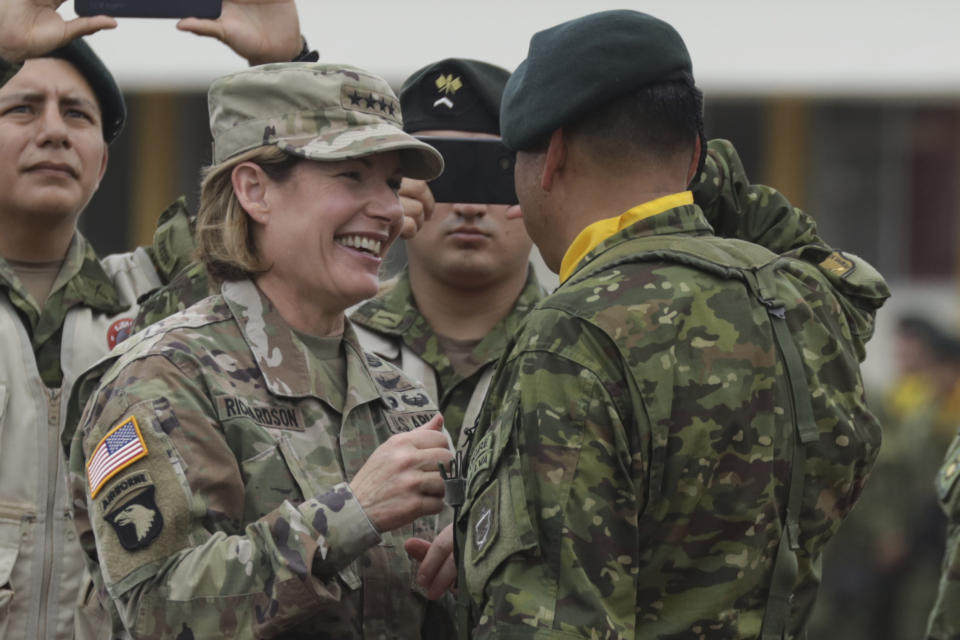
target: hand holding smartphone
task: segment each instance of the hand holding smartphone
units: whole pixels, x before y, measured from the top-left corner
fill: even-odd
[[[106,15],[116,17],[169,18],[179,18],[192,17],[210,19],[217,19],[221,13],[221,0],[75,0],[75,11],[80,16],[87,16]]]
[[[501,140],[493,138],[464,138],[416,136],[434,147],[444,156],[445,166],[443,174],[428,184],[435,200],[439,202],[490,204],[516,204],[518,200],[515,191],[513,170],[515,162],[515,154],[503,145]]]

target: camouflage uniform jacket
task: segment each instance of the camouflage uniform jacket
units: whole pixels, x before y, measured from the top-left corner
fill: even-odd
[[[375,448],[394,434],[421,424],[437,412],[425,393],[377,357],[363,354],[348,322],[344,337],[347,377],[343,408],[327,404],[335,383],[251,281],[225,283],[220,293],[135,335],[89,373],[70,402],[71,416],[86,405],[70,445],[70,483],[82,546],[128,631],[136,638],[224,637],[399,638],[419,638],[427,604],[415,585],[411,561],[403,550],[403,541],[414,534],[432,540],[437,518],[426,518],[392,532],[377,534],[347,485]],[[143,450],[111,471],[104,452],[111,434],[142,440]]]
[[[697,238],[723,246],[697,205],[685,205],[636,223],[598,245],[580,264],[574,275],[530,313],[493,382],[469,450],[466,501],[456,520],[461,596],[474,638],[755,638],[759,635],[781,531],[794,432],[788,382],[778,357],[768,314],[743,283],[671,261],[630,261],[635,246],[649,249],[651,238]],[[831,274],[831,250],[818,240],[812,220],[771,191],[750,187],[729,144],[711,144],[711,160],[695,197],[709,205],[716,227],[767,239],[781,251],[793,250],[784,272],[795,291],[787,317],[792,334],[800,334],[818,434],[807,452],[793,603],[787,637],[800,637],[817,587],[819,553],[859,494],[880,440],[879,426],[866,407],[858,369],[876,310],[888,294],[885,283],[868,264],[848,256],[853,269]],[[609,253],[626,258],[620,263],[603,265]],[[775,226],[752,216],[780,219]]]
[[[960,432],[958,432],[951,445],[936,479],[936,489],[948,521],[947,540],[938,595],[930,617],[927,635],[931,640],[960,640]]]
[[[78,604],[84,616],[97,616],[97,600],[83,601],[83,586],[88,581],[62,480],[64,471],[58,439],[63,426],[67,400],[76,377],[125,337],[133,317],[137,296],[161,283],[152,261],[144,249],[99,260],[85,238],[76,233],[52,290],[41,311],[7,262],[0,257],[0,637],[7,639],[73,639]]]
[[[358,307],[351,315],[351,320],[361,328],[358,332],[364,347],[400,368],[409,376],[422,382],[437,402],[444,417],[444,424],[456,443],[461,441],[462,426],[469,408],[475,407],[478,413],[486,385],[481,383],[483,376],[491,372],[525,317],[545,294],[535,275],[533,267],[529,267],[526,283],[508,315],[495,326],[474,349],[472,354],[473,370],[463,377],[455,372],[448,358],[440,348],[436,334],[416,306],[411,290],[408,271],[404,271],[399,275],[394,286]],[[467,425],[472,426],[474,414]]]

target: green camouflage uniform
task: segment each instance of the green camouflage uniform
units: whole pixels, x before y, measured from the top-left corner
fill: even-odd
[[[880,442],[880,427],[865,405],[858,369],[877,309],[889,293],[881,277],[860,259],[835,253],[818,239],[813,221],[769,188],[750,186],[729,143],[713,141],[704,180],[694,188],[698,205],[681,206],[631,225],[590,251],[570,278],[529,315],[494,380],[469,450],[466,501],[456,518],[461,600],[474,638],[758,638],[780,540],[797,435],[795,398],[803,397],[816,420],[808,420],[799,510],[795,574],[790,578],[785,638],[800,637],[815,595],[820,551],[858,496]],[[768,312],[741,281],[672,260],[634,261],[634,254],[654,246],[695,242],[723,251],[766,254],[762,247],[715,238],[714,231],[764,243],[768,249],[791,256],[780,268],[777,290],[785,307]],[[791,390],[771,330],[777,312],[803,355],[794,359],[811,385]]]
[[[173,314],[184,310],[190,306],[215,292],[211,281],[203,264],[198,262],[192,262],[175,275],[165,286],[153,292],[145,299],[141,301],[140,307],[132,328],[133,332],[139,331]]]
[[[428,365],[436,380],[438,404],[444,417],[444,424],[454,441],[458,441],[465,413],[483,372],[494,365],[502,356],[510,339],[516,334],[522,320],[545,294],[537,279],[533,269],[529,267],[526,283],[509,314],[488,333],[472,351],[472,369],[465,375],[458,374],[440,347],[438,337],[416,306],[410,287],[409,275],[406,270],[399,275],[394,285],[374,298],[364,303],[351,314],[351,320],[356,324],[384,338],[392,348],[388,350],[373,350],[399,368],[404,367],[399,346],[401,342]]]
[[[942,467],[936,477],[936,487],[939,498],[948,519],[946,552],[944,557],[938,595],[929,622],[927,637],[934,640],[960,640],[960,480],[960,433],[959,431],[948,451]]]
[[[364,355],[348,322],[344,335],[346,374],[345,406],[328,405],[337,385],[251,281],[225,283],[221,293],[132,337],[88,374],[72,400],[70,425],[87,404],[70,444],[70,484],[82,546],[127,629],[139,638],[223,637],[418,638],[428,605],[415,583],[412,563],[402,548],[405,539],[414,535],[432,540],[438,517],[425,518],[395,531],[377,534],[347,485],[375,448],[395,434],[426,422],[437,411],[425,393],[376,356]],[[135,421],[148,453],[124,466],[92,490],[85,464],[107,433]]]

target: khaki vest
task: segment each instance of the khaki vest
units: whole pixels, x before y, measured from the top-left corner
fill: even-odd
[[[61,349],[62,387],[53,390],[46,387],[40,377],[29,337],[8,297],[0,297],[0,637],[4,640],[71,640],[74,636],[74,619],[78,606],[88,605],[97,610],[72,520],[72,510],[67,500],[65,466],[59,440],[72,386],[78,375],[108,352],[113,343],[124,338],[136,314],[137,297],[162,284],[147,253],[140,248],[134,252],[106,257],[100,264],[118,289],[120,300],[131,308],[111,317],[80,305],[70,310],[65,319]],[[86,629],[109,635],[109,624],[86,625],[81,614],[77,620],[77,637],[86,637]]]

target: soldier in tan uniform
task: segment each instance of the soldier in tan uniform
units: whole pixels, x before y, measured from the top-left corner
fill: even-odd
[[[71,412],[86,406],[70,446],[70,482],[81,542],[93,571],[112,599],[125,629],[136,638],[222,637],[409,638],[431,635],[433,612],[414,580],[414,565],[403,549],[408,538],[433,538],[445,488],[437,467],[452,457],[435,406],[423,389],[378,357],[363,352],[344,310],[378,292],[381,259],[399,233],[403,214],[398,195],[403,176],[427,180],[441,173],[442,159],[437,151],[403,132],[398,101],[385,81],[357,68],[315,64],[275,64],[234,74],[214,82],[209,95],[215,165],[205,172],[197,224],[198,251],[209,275],[223,283],[220,293],[135,335],[92,371],[71,402]]]
[[[7,0],[0,4],[0,144],[4,159],[0,175],[0,639],[66,639],[110,633],[98,620],[102,615],[94,591],[82,586],[88,582],[67,499],[58,443],[70,392],[77,376],[127,335],[139,295],[165,282],[182,265],[192,248],[186,217],[174,208],[164,216],[153,247],[100,259],[76,228],[78,217],[96,190],[107,165],[108,146],[120,132],[126,115],[122,95],[110,74],[86,43],[72,38],[114,25],[110,18],[77,19],[66,23],[56,12],[57,1]],[[252,39],[266,4],[224,2],[224,21],[188,23],[183,27],[202,32],[216,26],[227,45],[252,60],[290,59],[301,46],[294,2],[268,4],[275,40]]]

